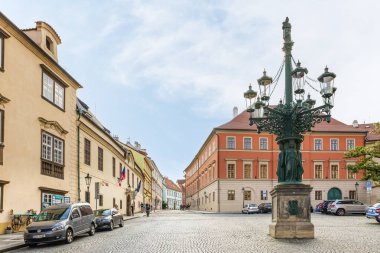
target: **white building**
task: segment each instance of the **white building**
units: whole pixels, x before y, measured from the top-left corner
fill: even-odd
[[[167,192],[163,194],[166,198],[167,205],[167,209],[172,210],[179,210],[182,203],[182,193],[180,187],[174,183],[174,182],[167,178],[164,178],[164,183],[165,185],[164,190]]]

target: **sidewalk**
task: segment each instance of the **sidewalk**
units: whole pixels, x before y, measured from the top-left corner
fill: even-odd
[[[16,233],[0,235],[0,253],[20,248],[25,247],[23,236],[23,232],[20,232]],[[126,221],[146,216],[146,213],[137,213],[133,216],[123,216],[123,220]]]
[[[183,210],[186,212],[200,213],[203,214],[219,214],[221,213],[213,212],[206,211],[196,210]]]

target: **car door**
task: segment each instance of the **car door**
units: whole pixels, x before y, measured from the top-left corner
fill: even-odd
[[[72,221],[72,225],[74,233],[74,235],[77,235],[82,230],[82,226],[81,217],[79,210],[77,207],[74,207],[72,210],[70,218]]]
[[[354,201],[353,203],[355,208],[354,211],[355,209],[355,213],[365,213],[366,206],[362,203],[358,201]]]

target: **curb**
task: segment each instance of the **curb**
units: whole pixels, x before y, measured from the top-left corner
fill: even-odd
[[[13,250],[19,249],[24,247],[28,247],[27,246],[26,244],[19,244],[21,245],[16,245],[8,248],[0,249],[0,253],[7,252]]]

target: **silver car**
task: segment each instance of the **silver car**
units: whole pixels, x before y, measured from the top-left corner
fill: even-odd
[[[257,205],[258,204],[248,204],[250,205],[245,205],[242,210],[242,213],[250,214],[253,213],[259,213],[259,209]]]
[[[332,203],[329,208],[333,214],[341,216],[347,214],[355,214],[353,213],[360,214],[365,214],[368,207],[368,206],[363,204],[363,203],[356,200],[352,200],[346,199],[344,200],[337,200]]]
[[[26,229],[24,233],[24,240],[26,245],[35,246],[39,243],[47,243],[57,241],[64,241],[67,243],[71,243],[76,235],[87,233],[91,236],[95,234],[95,224],[93,211],[88,203],[78,203],[74,204],[62,204],[51,206],[42,210],[35,221],[30,224]]]

